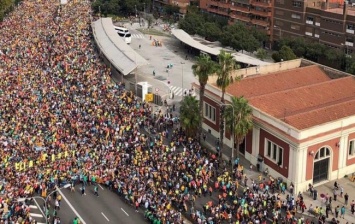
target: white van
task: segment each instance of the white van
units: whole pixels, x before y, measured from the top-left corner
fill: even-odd
[[[118,34],[118,35],[124,39],[127,44],[130,44],[131,42],[131,35],[128,29],[127,28],[114,26],[114,28]]]

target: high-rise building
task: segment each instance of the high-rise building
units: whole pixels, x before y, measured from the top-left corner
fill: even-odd
[[[200,7],[203,11],[219,15],[228,19],[230,24],[238,21],[266,32],[269,36],[271,41],[276,41],[282,37],[303,37],[324,44],[329,47],[342,49],[348,54],[354,52],[355,32],[355,1],[351,2],[342,0],[200,0]]]
[[[162,7],[166,5],[174,5],[179,7],[180,8],[180,12],[181,14],[185,14],[187,11],[187,7],[195,0],[153,0],[154,2],[154,7]]]
[[[200,0],[200,6],[201,10],[219,15],[223,17],[228,18],[230,24],[237,22],[241,22],[248,26],[254,27],[265,32],[269,35],[271,35],[272,20],[272,16],[273,0]]]

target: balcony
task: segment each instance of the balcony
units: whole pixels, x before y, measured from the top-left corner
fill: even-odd
[[[215,6],[217,6],[223,8],[227,8],[229,9],[231,5],[230,3],[226,3],[225,1],[209,1],[209,4]]]
[[[354,30],[350,29],[346,29],[346,33],[354,34]]]
[[[233,5],[230,5],[230,9],[233,11],[237,11],[246,13],[250,13],[250,9],[246,7],[237,6]]]
[[[315,22],[316,27],[317,26],[320,26],[320,23],[319,22]]]
[[[249,11],[251,12],[251,13],[255,15],[258,15],[264,17],[271,17],[271,12],[267,12],[253,9]]]
[[[320,37],[319,34],[315,34],[314,36],[315,38],[319,38]]]
[[[230,16],[231,18],[242,21],[246,22],[250,22],[251,20],[249,16],[245,16],[233,13],[231,13]]]
[[[311,20],[306,20],[306,24],[313,25],[315,23]]]
[[[305,32],[305,35],[309,36],[313,36],[313,33],[311,32]]]
[[[267,27],[271,24],[267,21],[255,19],[253,19],[251,20],[252,24],[253,24],[265,27]]]
[[[354,45],[354,43],[352,42],[346,41],[345,44],[347,46],[353,47]]]
[[[251,5],[265,8],[269,8],[273,6],[272,5],[270,1],[269,4],[266,0],[266,2],[262,2],[254,0],[252,0],[251,3]]]

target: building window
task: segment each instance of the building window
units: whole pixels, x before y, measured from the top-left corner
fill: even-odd
[[[298,25],[291,25],[291,29],[294,30],[300,30],[300,26]]]
[[[282,4],[283,5],[284,4],[284,0],[276,0],[277,5],[278,4]]]
[[[284,11],[279,10],[275,10],[275,14],[278,15],[284,16],[282,15],[284,15]]]
[[[216,121],[216,108],[206,103],[204,104],[205,106],[205,110],[204,117],[214,122]]]
[[[330,152],[329,148],[324,147],[319,150],[318,151],[315,156],[314,159],[315,160],[320,160],[326,158],[328,158],[330,156]]]
[[[280,166],[284,165],[283,164],[283,148],[278,145],[267,139],[266,140],[266,146],[265,153],[266,157],[270,159],[272,161]]]
[[[298,14],[293,14],[290,16],[294,19],[300,19],[302,17]]]
[[[298,1],[293,1],[293,7],[296,7],[300,8],[302,6],[302,2]]]
[[[349,140],[349,145],[348,154],[350,157],[355,156],[355,140],[351,140],[350,142]]]

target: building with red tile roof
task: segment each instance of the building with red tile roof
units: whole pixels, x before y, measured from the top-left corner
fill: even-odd
[[[253,119],[254,127],[246,137],[240,147],[240,152],[255,165],[257,165],[263,169],[268,168],[271,175],[283,177],[288,182],[294,182],[297,191],[305,191],[309,183],[318,184],[342,177],[355,171],[355,77],[345,73],[301,59],[284,62],[269,65],[238,70],[232,75],[244,77],[240,81],[232,84],[226,89],[226,103],[230,102],[231,96],[243,96],[248,99],[249,103],[253,109]],[[204,98],[204,129],[219,137],[219,113],[221,92],[215,83],[216,77],[211,77],[206,89],[206,94]],[[226,134],[225,143],[232,145],[229,134]],[[257,160],[263,158],[263,163]]]

